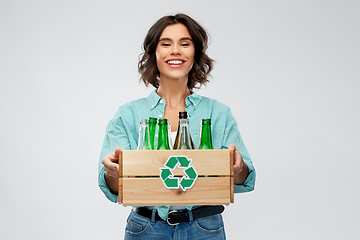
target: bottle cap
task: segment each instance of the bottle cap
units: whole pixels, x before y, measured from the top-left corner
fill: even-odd
[[[178,117],[179,115],[179,119],[186,119],[187,117],[187,112],[185,111],[181,112],[180,111]]]

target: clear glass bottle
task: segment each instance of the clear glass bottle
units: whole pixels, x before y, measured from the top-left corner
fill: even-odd
[[[199,149],[213,149],[211,134],[211,119],[202,119],[201,124],[201,131]]]
[[[174,145],[173,149],[194,149],[194,145],[191,137],[189,124],[189,120],[187,117],[187,112],[185,111],[183,112],[179,112],[178,127]]]
[[[139,125],[139,137],[137,150],[150,150],[149,143],[149,130],[148,132],[149,127],[148,120],[146,119],[141,119]]]
[[[171,121],[168,120],[168,134],[169,142],[170,150],[173,150],[173,145],[171,133]]]
[[[158,122],[159,127],[158,130],[158,139],[157,150],[170,150],[169,138],[169,134],[168,123],[167,119],[159,119]]]

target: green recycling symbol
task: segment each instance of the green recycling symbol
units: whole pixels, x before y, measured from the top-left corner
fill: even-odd
[[[191,166],[192,159],[188,159],[186,156],[180,155],[173,155],[168,158],[164,165],[166,167],[158,169],[160,170],[160,177],[162,181],[167,189],[179,189],[179,184],[183,191],[185,191],[188,189],[192,188],[198,176],[197,172],[193,166]],[[183,172],[185,173],[185,176],[182,176],[180,180],[179,177],[174,177],[172,170],[174,170],[177,165],[180,168],[184,168]]]

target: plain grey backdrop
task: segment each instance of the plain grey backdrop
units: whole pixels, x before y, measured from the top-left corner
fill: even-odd
[[[207,29],[210,35],[209,55],[216,61],[211,82],[198,92],[229,105],[238,122],[241,133],[257,171],[255,192],[236,195],[234,204],[227,207],[223,215],[228,239],[360,239],[359,153],[360,117],[359,107],[360,1],[339,0],[265,1],[153,1],[90,1],[0,0],[0,156],[1,160],[0,239],[123,239],[126,217],[132,208],[110,203],[97,186],[97,166],[106,125],[120,105],[135,99],[147,96],[153,89],[138,82],[137,64],[142,42],[149,28],[162,16],[182,12],[190,15]]]

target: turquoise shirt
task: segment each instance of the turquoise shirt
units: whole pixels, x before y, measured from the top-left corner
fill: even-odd
[[[250,157],[239,132],[236,121],[228,107],[216,100],[201,96],[195,92],[188,96],[185,101],[186,105],[185,110],[188,114],[190,131],[195,147],[199,146],[200,140],[201,119],[211,119],[211,125],[212,141],[214,149],[227,149],[230,144],[234,144],[240,152],[249,171],[248,176],[243,184],[234,186],[234,192],[237,193],[252,191],[254,188],[256,174]],[[142,98],[120,106],[114,117],[108,123],[98,166],[98,181],[101,189],[109,200],[114,202],[118,202],[118,195],[111,192],[105,180],[105,176],[104,167],[101,161],[106,155],[112,152],[119,146],[122,150],[136,150],[137,148],[139,129],[139,123],[140,119],[147,119],[150,117],[163,118],[165,110],[165,100],[160,97],[155,90],[146,98]],[[159,215],[165,219],[170,206],[158,207]]]

